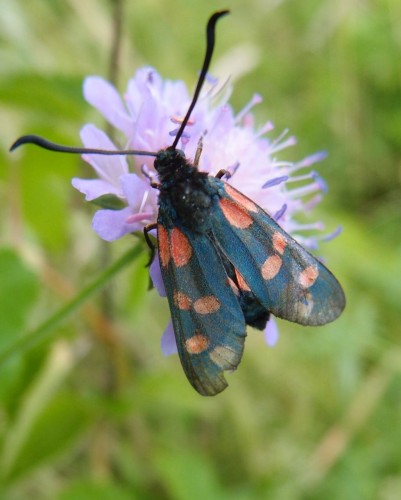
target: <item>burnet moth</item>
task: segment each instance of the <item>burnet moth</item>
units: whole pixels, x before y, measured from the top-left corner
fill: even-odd
[[[303,325],[323,325],[336,319],[345,307],[345,297],[340,284],[327,268],[285,232],[269,214],[228,183],[229,173],[223,170],[214,177],[197,169],[201,149],[199,145],[195,160],[191,163],[177,146],[195,106],[208,71],[215,43],[215,28],[217,20],[229,12],[225,10],[212,14],[207,25],[207,46],[203,65],[191,103],[171,146],[158,152],[128,150],[110,151],[57,145],[37,136],[30,135],[19,138],[12,146],[11,151],[23,144],[32,143],[47,149],[60,152],[112,155],[146,155],[155,157],[154,167],[158,174],[158,182],[152,182],[152,187],[159,190],[157,223],[144,227],[145,237],[153,253],[154,247],[148,231],[157,229],[157,246],[162,275],[168,299],[179,356],[185,373],[190,383],[202,396],[216,395],[227,387],[223,371],[236,369],[240,363],[244,347],[247,325],[264,330],[270,314]]]

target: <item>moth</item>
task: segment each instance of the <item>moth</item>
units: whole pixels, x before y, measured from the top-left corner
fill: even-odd
[[[228,172],[222,170],[214,177],[197,169],[201,147],[192,163],[177,146],[197,101],[208,70],[215,43],[215,27],[218,19],[229,12],[224,10],[214,13],[208,21],[206,51],[202,68],[191,103],[171,146],[158,152],[128,150],[110,151],[62,146],[33,135],[23,136],[14,143],[11,150],[23,144],[32,143],[53,151],[79,153],[113,155],[120,154],[147,155],[155,157],[154,166],[158,174],[158,182],[152,182],[152,186],[159,190],[159,209],[157,223],[146,226],[143,232],[151,250],[155,250],[149,231],[157,228],[157,248],[163,280],[167,294],[179,356],[185,373],[190,383],[201,395],[210,396],[218,394],[228,386],[223,372],[235,370],[242,359],[247,325],[263,330],[271,315],[304,325],[323,325],[336,319],[345,308],[345,296],[339,283],[330,271],[282,229],[272,217],[250,199],[230,185]]]

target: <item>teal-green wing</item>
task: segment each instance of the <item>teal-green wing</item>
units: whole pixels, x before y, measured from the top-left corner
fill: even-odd
[[[181,227],[174,226],[166,214],[159,213],[158,228],[158,251],[162,274],[169,303],[178,351],[183,368],[188,379],[194,388],[202,395],[214,395],[224,390],[227,385],[224,375],[224,370],[235,370],[241,360],[246,332],[245,320],[237,297],[231,287],[221,258],[213,241],[206,234],[198,235],[195,231],[190,232]]]
[[[263,307],[275,316],[304,325],[321,325],[335,320],[341,313],[345,306],[345,298],[341,286],[330,271],[291,237],[263,210],[248,198],[228,184],[218,179],[210,178],[210,182],[219,195],[215,198],[211,223],[213,236],[219,247],[242,277],[245,284],[252,292]]]

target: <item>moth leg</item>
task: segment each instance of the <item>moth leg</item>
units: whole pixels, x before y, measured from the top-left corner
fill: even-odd
[[[236,163],[226,169],[222,169],[217,173],[215,177],[219,179],[221,179],[224,175],[228,181],[235,173],[239,167],[241,163],[237,162]]]
[[[141,169],[142,174],[150,181],[150,185],[151,187],[156,189],[160,189],[160,184],[156,181],[153,179],[156,178],[152,175],[150,173],[145,164],[142,164]]]
[[[140,169],[141,169],[142,174],[150,181],[153,181],[153,175],[151,175],[146,165],[147,164],[142,164]]]
[[[157,224],[156,223],[153,223],[146,225],[143,230],[145,240],[150,250],[150,258],[147,264],[147,267],[149,267],[153,260],[155,253],[155,246],[150,238],[148,233],[152,230],[157,228]]]
[[[230,178],[232,174],[227,170],[226,169],[222,169],[218,171],[218,172],[215,176],[215,178],[220,179],[224,176],[228,179]]]
[[[196,151],[193,165],[196,167],[198,167],[199,162],[203,147],[203,137],[201,136],[198,142],[197,149]]]

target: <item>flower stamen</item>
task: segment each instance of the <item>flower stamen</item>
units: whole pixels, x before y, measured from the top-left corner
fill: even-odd
[[[268,188],[279,185],[280,184],[287,181],[289,178],[289,177],[285,175],[283,176],[273,178],[266,182],[262,185],[262,189]]]
[[[143,212],[141,211],[143,210],[147,200],[149,196],[149,190],[146,190],[143,196],[143,197],[139,210],[139,212]]]
[[[249,112],[254,106],[262,102],[263,100],[260,94],[255,93],[252,97],[248,104],[244,106],[244,108],[236,115],[235,119],[235,123],[237,124],[241,122],[241,121]]]
[[[324,181],[320,182],[315,181],[305,186],[299,188],[293,189],[289,191],[291,195],[292,198],[301,198],[308,195],[316,192],[317,191],[324,191],[324,187],[325,187]]]
[[[295,223],[292,225],[292,229],[296,231],[309,231],[314,230],[321,231],[325,229],[325,227],[323,223],[319,221],[318,221],[314,223],[304,223],[306,224]]]
[[[183,122],[184,118],[185,117],[181,117],[173,115],[173,116],[170,117],[170,121],[176,124],[180,124]],[[191,126],[195,124],[195,120],[190,118],[187,122],[186,126]]]
[[[340,224],[335,230],[328,234],[320,238],[322,241],[327,242],[331,241],[341,234],[343,230],[343,228]]]
[[[271,121],[267,121],[263,126],[259,128],[255,135],[256,138],[259,138],[264,135],[268,133],[274,129],[274,125]]]
[[[140,213],[132,214],[125,219],[125,223],[128,224],[133,224],[138,222],[151,221],[153,218],[153,212],[144,212]]]
[[[273,218],[277,221],[281,219],[287,210],[287,204],[284,203],[282,207],[274,214]]]
[[[310,212],[312,210],[321,202],[323,197],[322,196],[321,194],[317,194],[309,200],[303,205],[303,209],[306,211]]]
[[[179,132],[179,128],[177,128],[169,132],[169,135],[173,137],[177,136],[178,132]],[[180,138],[183,138],[190,139],[191,135],[187,133],[184,131],[181,136]]]

